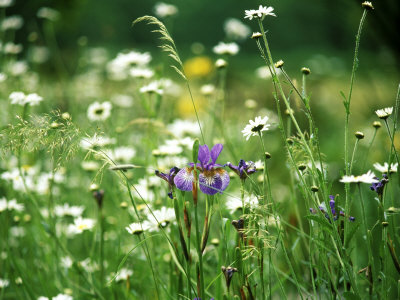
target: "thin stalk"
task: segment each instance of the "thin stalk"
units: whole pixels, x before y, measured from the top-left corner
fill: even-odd
[[[366,17],[367,11],[368,10],[364,9],[363,14],[360,21],[358,31],[356,37],[356,42],[353,61],[351,77],[350,82],[350,87],[348,96],[344,103],[345,103],[346,116],[345,117],[345,126],[344,149],[345,173],[346,177],[350,174],[349,161],[348,147],[349,141],[349,127],[350,107],[353,88],[355,77],[356,70],[358,66],[358,54],[361,34],[364,22]],[[345,187],[345,210],[348,214],[349,211],[350,199],[349,195],[350,191],[350,184],[346,182]],[[344,229],[344,241],[348,240],[347,239],[348,227],[345,222]]]
[[[352,156],[350,163],[350,167],[349,171],[351,175],[353,163],[354,161],[355,155],[359,141],[359,139],[357,138],[355,143],[354,146]],[[350,213],[349,211],[348,213]]]
[[[104,280],[104,229],[103,214],[102,207],[99,206],[98,211],[98,219],[100,230],[100,246],[99,244],[100,250],[100,254],[99,258],[100,266],[100,285],[101,289],[103,288]]]
[[[186,80],[187,89],[188,89],[190,96],[193,108],[194,108],[194,110],[198,124],[200,130],[203,143],[204,144],[205,144],[205,140],[202,129],[198,114],[194,100],[190,86],[188,80]]]
[[[388,167],[390,171],[390,163],[391,165],[392,160],[391,160],[393,152],[394,152],[396,159],[398,164],[400,164],[400,163],[397,152],[394,145],[394,131],[392,136],[389,126],[387,122],[387,119],[384,119],[384,121],[388,134],[389,137],[391,141],[391,147],[390,151],[389,160],[388,162],[389,166]]]
[[[375,127],[375,130],[372,138],[368,146],[366,154],[365,153],[364,161],[362,169],[364,170],[370,150],[372,147],[373,143],[375,140],[378,128]]]
[[[362,213],[363,223],[365,233],[367,241],[368,262],[368,264],[367,268],[371,268],[371,274],[368,275],[371,276],[370,280],[371,284],[370,289],[370,294],[372,291],[373,287],[373,283],[374,277],[373,279],[374,270],[372,252],[370,238],[370,234],[367,227],[366,217],[365,212],[365,208],[362,196],[361,188],[360,183],[357,183],[358,188],[360,197],[360,201],[362,209]]]

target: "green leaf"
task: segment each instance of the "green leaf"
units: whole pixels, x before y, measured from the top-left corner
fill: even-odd
[[[345,245],[349,245],[348,244],[354,235],[357,231],[360,225],[360,223],[356,223],[351,229],[346,238]]]
[[[344,291],[343,296],[346,300],[360,300],[360,297],[354,293],[352,292],[345,292]]]
[[[198,159],[199,143],[199,139],[195,139],[193,146],[192,154],[193,162],[196,163]]]

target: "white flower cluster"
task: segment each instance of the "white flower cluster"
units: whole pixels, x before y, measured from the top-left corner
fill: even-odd
[[[266,17],[265,16],[271,15],[269,16],[276,16],[273,12],[274,8],[272,7],[264,7],[261,5],[260,4],[259,9],[255,10],[254,9],[250,10],[245,10],[245,17],[243,18],[249,18],[247,19],[252,20],[253,18],[262,20]]]
[[[233,40],[238,40],[240,41],[245,39],[248,38],[251,32],[250,28],[239,20],[238,19],[230,18],[225,21],[224,26],[224,30],[228,38],[232,39]]]
[[[228,198],[225,203],[226,208],[230,211],[232,215],[236,210],[241,209],[242,209],[243,205],[243,203],[240,197],[228,197]],[[257,207],[259,203],[258,199],[255,195],[251,194],[252,195],[246,195],[244,199],[244,204],[245,206],[251,208],[249,209],[253,209]]]
[[[392,173],[396,173],[398,168],[398,163],[391,163],[389,169],[389,166],[387,162],[384,162],[384,165],[382,165],[379,163],[377,163],[373,164],[374,168],[378,171],[385,174]]]
[[[67,216],[71,216],[76,218],[81,216],[85,208],[84,206],[71,206],[67,203],[63,204],[65,205],[56,205],[54,208],[54,212],[56,216],[61,217]]]
[[[155,4],[154,8],[154,12],[157,17],[164,18],[175,15],[178,13],[178,10],[176,6],[169,4],[161,2],[159,2]]]
[[[18,15],[13,15],[11,16],[5,17],[1,23],[0,27],[2,31],[12,30],[16,30],[20,29],[23,25],[24,21],[22,17]]]
[[[111,61],[107,64],[107,71],[109,75],[110,79],[119,81],[127,79],[129,75],[136,77],[141,77],[148,78],[153,76],[152,71],[146,68],[146,66],[151,60],[152,58],[149,52],[142,53],[134,51],[131,51],[127,53],[119,53],[116,58]]]
[[[11,104],[14,104],[23,106],[27,104],[27,105],[32,106],[37,106],[43,99],[42,97],[35,93],[33,93],[26,95],[22,92],[18,92],[20,91],[16,92],[12,92],[9,96],[10,101],[11,99]]]
[[[110,102],[106,101],[102,103],[96,102],[93,103],[88,107],[87,116],[90,121],[103,121],[109,118],[111,114],[112,105]]]
[[[219,55],[236,55],[239,51],[239,46],[235,43],[234,42],[230,43],[219,42],[219,44],[215,46],[214,45],[213,52]]]
[[[379,181],[373,172],[369,170],[367,173],[357,176],[352,175],[346,176],[348,175],[344,175],[340,181],[340,182],[345,183],[368,183],[366,184],[378,183]]]
[[[148,212],[147,211],[148,219],[143,221],[142,224],[137,223],[133,223],[127,226],[126,229],[130,234],[139,234],[143,232],[143,231],[147,231],[151,232],[158,231],[161,227],[165,227],[171,222],[175,220],[175,213],[173,208],[162,207],[158,210],[153,210],[152,213]]]
[[[20,212],[24,210],[24,205],[20,203],[17,202],[16,199],[8,200],[4,197],[0,198],[0,213],[6,210],[12,211],[13,210]]]

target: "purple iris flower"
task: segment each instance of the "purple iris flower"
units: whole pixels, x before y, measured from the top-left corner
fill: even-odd
[[[335,206],[335,198],[333,195],[329,195],[330,200],[329,203],[330,208],[333,216],[333,220],[335,221],[341,216],[345,217],[346,216],[344,211],[339,211],[339,214],[337,214]],[[323,213],[324,213],[325,217],[329,220],[329,214],[325,211],[325,207],[323,206],[319,206],[320,211]],[[312,214],[316,214],[317,212],[315,209],[311,208],[310,207],[310,211]],[[355,221],[355,218],[351,216],[349,217],[349,221]]]
[[[383,194],[384,189],[385,185],[389,182],[388,176],[385,174],[383,174],[383,178],[377,183],[372,183],[372,185],[370,187],[371,190],[376,192],[379,195],[377,196],[382,196]],[[375,177],[375,179],[379,180],[379,178]]]
[[[249,175],[254,173],[257,171],[255,166],[254,162],[251,161],[247,162],[245,160],[241,159],[239,162],[239,164],[237,166],[233,165],[229,162],[227,163],[228,167],[234,171],[240,178],[241,180],[245,180],[248,176]]]
[[[200,145],[198,153],[198,159],[200,163],[190,163],[188,167],[183,168],[175,175],[174,182],[177,188],[183,191],[191,191],[193,188],[194,176],[193,171],[195,167],[199,171],[198,176],[200,189],[204,194],[213,195],[219,192],[222,193],[227,187],[230,181],[228,173],[222,167],[222,165],[215,163],[223,148],[223,144],[216,144],[210,151],[208,145]]]
[[[176,167],[172,167],[169,173],[170,174],[163,173],[158,170],[155,171],[155,175],[166,181],[169,185],[169,191],[168,195],[170,199],[173,199],[173,195],[172,192],[174,185],[175,187],[174,179],[180,169]]]

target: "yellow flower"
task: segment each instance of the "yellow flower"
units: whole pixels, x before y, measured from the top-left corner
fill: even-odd
[[[185,73],[188,78],[200,77],[204,77],[208,75],[212,72],[213,68],[213,64],[211,59],[205,56],[198,56],[188,60],[184,63],[184,67]]]

